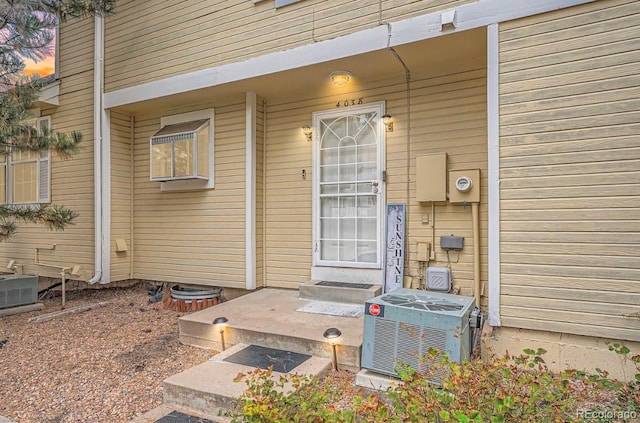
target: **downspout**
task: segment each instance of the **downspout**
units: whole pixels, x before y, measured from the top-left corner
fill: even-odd
[[[94,102],[93,106],[94,110],[94,213],[95,217],[94,222],[94,257],[95,267],[94,274],[86,283],[93,284],[102,280],[102,228],[103,224],[102,205],[102,118],[102,88],[103,78],[104,22],[102,16],[95,16],[94,44]]]
[[[129,266],[129,278],[134,280],[134,245],[135,233],[134,235],[135,228],[134,221],[135,199],[135,179],[134,177],[135,171],[135,118],[132,114],[130,117],[130,192],[130,214],[129,218],[130,232],[129,259],[130,259]]]

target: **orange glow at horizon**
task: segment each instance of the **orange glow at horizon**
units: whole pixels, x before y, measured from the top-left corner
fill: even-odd
[[[29,76],[37,74],[42,77],[50,75],[55,72],[55,59],[52,55],[38,62],[37,63],[31,60],[25,60],[25,68],[24,73]]]

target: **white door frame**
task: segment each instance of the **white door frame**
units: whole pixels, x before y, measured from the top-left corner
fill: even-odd
[[[369,283],[382,284],[384,277],[384,213],[386,201],[385,183],[382,178],[385,167],[386,133],[381,117],[385,114],[385,102],[381,101],[362,105],[313,112],[313,168],[312,211],[313,256],[312,279],[328,280],[361,283]],[[320,211],[319,183],[320,179],[320,119],[338,117],[367,112],[376,112],[378,116],[376,124],[378,137],[377,142],[378,180],[378,200],[377,209],[378,217],[377,240],[377,253],[378,263],[372,264],[335,262],[319,261]]]

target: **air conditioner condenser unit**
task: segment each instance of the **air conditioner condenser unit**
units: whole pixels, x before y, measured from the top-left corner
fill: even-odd
[[[33,304],[37,302],[38,286],[38,276],[10,274],[8,275],[0,275],[0,309],[5,308],[23,305]]]
[[[469,319],[472,311],[475,307],[475,299],[470,297],[411,289],[400,288],[369,300],[365,303],[365,311],[362,356],[362,367],[371,371],[397,377],[396,370],[401,363],[424,373],[429,370],[429,362],[423,360],[432,348],[446,354],[451,361],[460,362],[469,359],[472,345]]]

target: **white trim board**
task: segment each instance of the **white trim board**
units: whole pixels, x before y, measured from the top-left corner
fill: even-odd
[[[499,41],[498,24],[492,24],[487,27],[487,119],[488,141],[488,321],[491,326],[500,326],[500,221],[500,173],[499,150]]]
[[[476,2],[391,23],[389,27],[385,24],[351,34],[282,51],[267,54],[242,61],[196,71],[105,93],[104,98],[104,108],[111,108],[215,86],[325,62],[437,37],[455,32],[467,30],[555,10],[591,2],[595,0],[503,0],[481,0]],[[442,31],[442,15],[455,9],[455,27]]]
[[[252,290],[256,288],[256,183],[256,136],[257,98],[255,92],[247,92],[246,95],[246,155],[246,171],[245,175],[246,179],[245,195],[246,193],[245,220],[246,274],[245,289]]]

